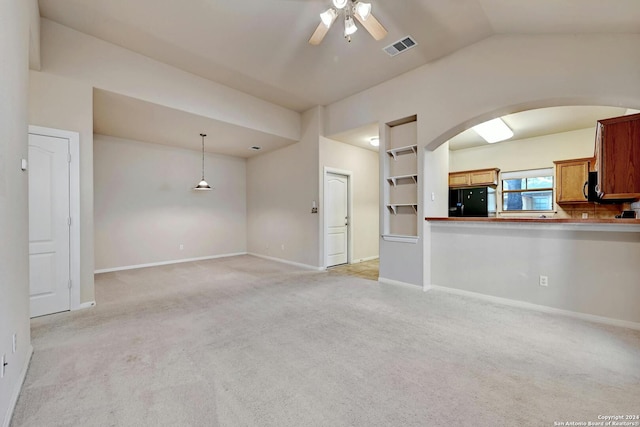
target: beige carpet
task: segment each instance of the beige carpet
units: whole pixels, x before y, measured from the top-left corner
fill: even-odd
[[[451,295],[380,284],[358,278],[305,270],[248,256],[96,275],[97,308],[39,318],[32,321],[34,354],[11,426],[553,426],[555,422],[596,422],[599,415],[632,414],[640,413],[640,333],[546,314],[515,309]]]

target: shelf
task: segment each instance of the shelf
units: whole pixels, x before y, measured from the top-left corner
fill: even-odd
[[[394,160],[398,158],[396,157],[399,155],[409,154],[414,153],[412,154],[417,154],[417,145],[409,145],[411,146],[407,146],[390,149],[386,151],[390,156],[394,158]]]
[[[403,207],[412,207],[415,213],[417,214],[417,204],[407,203],[405,204],[388,204],[387,206],[391,213],[396,214],[398,213],[398,208]]]
[[[385,241],[397,242],[404,243],[410,243],[415,244],[417,243],[419,238],[418,236],[402,235],[387,234],[383,234],[382,237]]]
[[[417,174],[411,174],[407,175],[404,175],[388,177],[387,180],[392,186],[397,186],[399,180],[411,180],[414,182],[412,183],[417,183]]]

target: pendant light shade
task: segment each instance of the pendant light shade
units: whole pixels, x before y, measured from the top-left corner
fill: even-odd
[[[204,138],[208,135],[201,133],[200,135],[202,138],[202,176],[201,180],[195,188],[194,186],[194,190],[211,190],[212,188],[206,181],[204,177]]]

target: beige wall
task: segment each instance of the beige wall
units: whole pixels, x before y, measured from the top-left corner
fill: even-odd
[[[593,128],[579,130],[538,137],[503,142],[465,149],[450,151],[450,172],[497,167],[503,172],[553,167],[556,160],[561,160],[590,157],[594,156],[595,124]]]
[[[155,263],[242,253],[246,253],[246,159],[205,153],[205,178],[214,189],[210,191],[197,191],[191,190],[201,179],[201,152],[110,137],[96,134],[94,138],[95,236],[95,270],[110,269]]]
[[[27,139],[28,123],[27,119],[29,40],[29,11],[35,2],[19,0],[1,1],[0,4],[0,111],[0,354],[7,355],[5,376],[0,381],[0,424],[8,425],[11,413],[19,392],[30,349],[28,247],[28,174],[20,169],[21,159],[27,159]],[[15,354],[12,350],[12,336],[15,332],[18,338],[18,348]]]
[[[95,87],[175,108],[284,137],[296,139],[300,137],[300,114],[275,105],[199,77],[71,29],[42,18],[41,72],[31,72],[31,83],[29,120],[31,124],[80,132],[81,155],[81,302],[94,300],[93,277],[94,266],[93,219],[93,147],[92,92]]]
[[[165,106],[294,140],[298,140],[300,136],[300,114],[214,82],[167,65],[131,51],[74,30],[49,20],[42,18],[42,63],[44,71],[69,78],[102,89]]]
[[[302,137],[300,142],[262,155],[250,158],[247,163],[247,216],[248,252],[256,254],[320,268],[322,264],[319,239],[320,233],[320,225],[319,214],[311,214],[312,201],[319,201],[319,139],[322,108],[318,107],[303,113]]]
[[[640,87],[637,83],[637,71],[640,67],[640,55],[637,47],[640,43],[640,35],[627,34],[611,35],[595,35],[499,35],[491,37],[446,57],[327,106],[325,110],[325,130],[328,135],[338,133],[374,122],[385,123],[415,114],[418,118],[418,133],[419,157],[419,176],[424,178],[421,183],[418,211],[419,217],[447,215],[447,188],[439,177],[447,177],[449,163],[442,160],[433,150],[461,131],[493,117],[533,108],[561,105],[622,105],[632,108],[640,107]],[[429,227],[419,228],[421,243],[412,247],[408,244],[380,241],[381,270],[400,273],[407,277],[420,277],[416,284],[430,283],[430,262],[423,259],[430,249]],[[387,263],[396,264],[407,258],[408,253],[415,255],[403,270],[387,268]],[[387,278],[401,280],[400,276]],[[424,275],[418,273],[425,267]]]
[[[379,235],[379,154],[374,151],[361,148],[326,138],[320,136],[320,168],[322,173],[326,167],[352,172],[351,178],[352,192],[352,210],[351,227],[353,247],[352,262],[358,262],[364,259],[372,259],[379,255],[378,245]],[[320,240],[324,242],[324,231]],[[322,214],[322,203],[320,202],[320,209]],[[322,193],[319,199],[323,199]]]
[[[78,132],[80,136],[80,254],[81,303],[94,301],[94,251],[93,219],[94,211],[93,188],[93,116],[92,111],[93,89],[85,83],[72,80],[44,72],[30,71],[29,110],[29,124],[34,125]]]
[[[640,232],[593,231],[558,227],[535,227],[488,225],[479,226],[433,225],[431,247],[433,271],[431,284],[571,311],[610,318],[640,324],[640,311],[636,302],[640,300],[640,288],[638,284],[638,261],[640,257]],[[539,275],[548,276],[548,287],[539,286]]]

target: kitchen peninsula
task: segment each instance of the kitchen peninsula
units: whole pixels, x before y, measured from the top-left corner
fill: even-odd
[[[582,318],[640,330],[640,219],[596,218],[582,219],[560,218],[467,218],[425,217],[425,235],[429,237],[426,252],[430,254],[430,277],[425,279],[425,290],[431,288],[549,312],[563,313]]]

